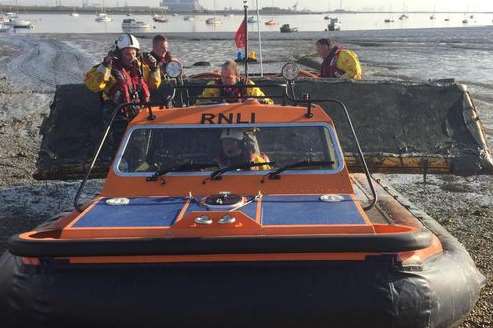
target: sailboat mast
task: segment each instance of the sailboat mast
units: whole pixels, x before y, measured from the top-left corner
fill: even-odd
[[[213,18],[214,25],[216,22],[216,13],[217,15],[216,9],[215,0],[213,2],[214,13]]]
[[[259,0],[256,0],[257,21],[258,37],[259,46],[260,64],[260,72],[262,78],[264,76],[263,65],[263,64],[262,43],[260,27],[260,17]]]
[[[248,4],[247,0],[244,0],[244,15],[245,35],[245,66],[244,70],[245,70],[246,83],[248,83],[248,22],[247,24],[248,16]]]

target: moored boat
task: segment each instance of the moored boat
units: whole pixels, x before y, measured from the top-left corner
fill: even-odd
[[[342,27],[342,25],[341,20],[337,17],[331,17],[330,19],[329,17],[329,22],[327,27],[328,31],[340,31]]]
[[[132,18],[126,18],[128,19],[123,19],[122,24],[122,29],[125,30],[149,30],[153,28],[152,25],[146,23],[142,21],[137,21],[136,19]]]
[[[296,27],[291,27],[290,24],[283,24],[280,29],[280,32],[283,33],[287,33],[298,32],[298,28]]]
[[[98,13],[96,16],[95,21],[98,22],[111,22],[112,20],[111,16],[110,16],[105,13]]]
[[[250,16],[247,18],[247,22],[250,23],[255,23],[257,22],[257,18],[256,20],[255,16]]]
[[[16,19],[11,19],[9,23],[8,24],[14,28],[28,29],[33,28],[33,25],[31,21],[23,19],[15,18]]]
[[[0,14],[0,24],[7,24],[10,20],[8,16]]]
[[[211,25],[217,25],[222,24],[222,21],[216,17],[212,17],[205,20],[206,24]]]
[[[169,19],[164,15],[154,15],[153,17],[153,21],[161,23],[165,23],[169,21]]]

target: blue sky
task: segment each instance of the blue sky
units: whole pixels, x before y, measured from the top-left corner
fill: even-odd
[[[409,10],[435,10],[469,11],[493,11],[493,0],[342,0],[344,9],[358,9],[401,10],[404,6]],[[270,6],[272,5],[285,8],[298,2],[298,8],[303,9],[320,10],[335,9],[339,8],[340,0],[259,0],[261,6]],[[224,0],[199,0],[202,5],[212,9],[214,2],[217,9],[221,9],[226,6],[236,8],[242,7],[243,0],[236,0],[232,1]],[[29,4],[52,5],[56,4],[57,0],[17,0],[18,4]],[[160,0],[127,0],[128,5],[139,5],[158,6]],[[126,0],[105,0],[105,6],[123,5]],[[62,4],[72,6],[81,4],[82,0],[61,0]],[[0,4],[15,4],[16,0],[0,0]],[[103,0],[89,0],[90,3],[101,4]],[[250,5],[254,4],[255,0],[249,0]]]

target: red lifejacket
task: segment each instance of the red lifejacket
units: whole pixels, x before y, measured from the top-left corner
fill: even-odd
[[[112,68],[112,74],[116,81],[115,85],[109,90],[108,95],[115,104],[135,102],[133,103],[142,103],[150,101],[150,93],[148,85],[144,78],[142,73],[139,68],[141,64],[138,63],[130,68],[125,68],[118,62],[114,62]]]
[[[221,80],[220,80],[216,82],[216,85],[220,87],[220,97],[234,97],[232,98],[224,98],[225,101],[229,103],[233,103],[240,102],[242,98],[244,95],[244,88],[241,88],[240,84],[238,81],[237,85],[231,87],[225,88],[224,89],[223,84]]]
[[[345,72],[344,71],[337,68],[337,62],[339,55],[339,54],[344,48],[337,46],[335,46],[324,60],[321,66],[321,68],[320,77],[325,78],[338,78],[345,74]]]

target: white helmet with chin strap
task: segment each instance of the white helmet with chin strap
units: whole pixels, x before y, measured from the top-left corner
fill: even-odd
[[[121,50],[125,48],[133,48],[137,50],[140,50],[140,44],[137,38],[134,36],[130,34],[123,34],[115,41],[115,45],[117,50]]]

